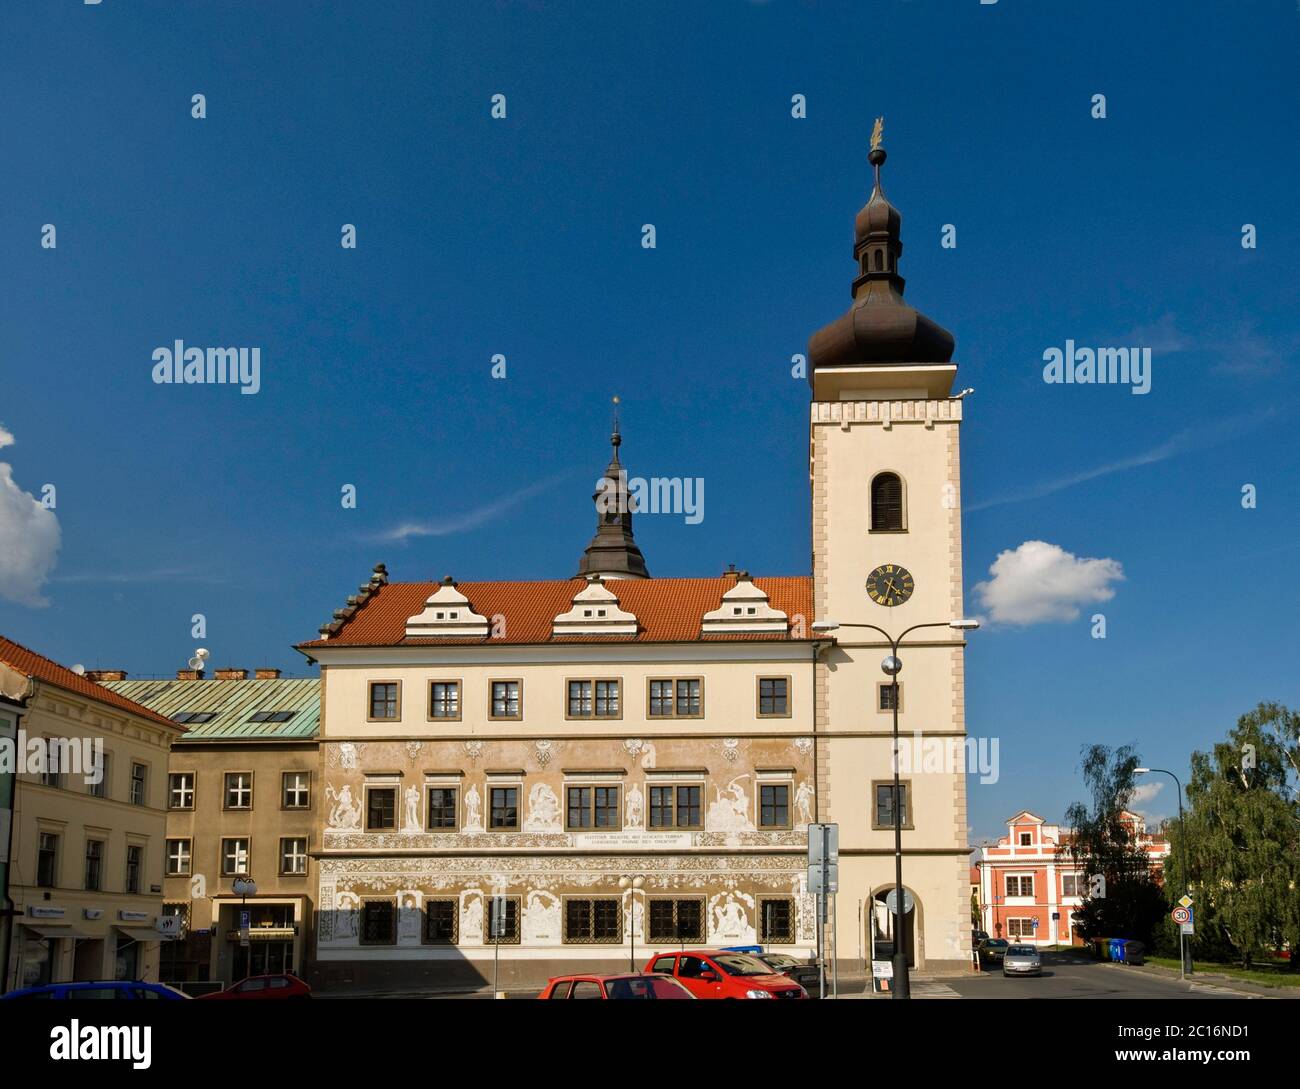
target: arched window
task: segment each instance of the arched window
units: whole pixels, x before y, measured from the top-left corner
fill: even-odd
[[[890,472],[879,473],[871,482],[871,491],[870,530],[875,531],[904,530],[904,519],[903,488],[901,479],[897,474]]]
[[[883,264],[882,251],[878,249],[874,253],[875,261],[875,270],[879,271],[883,270]]]

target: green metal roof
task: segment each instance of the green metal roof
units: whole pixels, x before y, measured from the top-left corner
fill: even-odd
[[[179,741],[214,740],[309,740],[318,737],[320,713],[320,681],[314,677],[270,680],[130,680],[101,682],[107,688],[169,718],[188,712],[211,712],[217,716],[208,722],[189,725]],[[256,712],[294,712],[286,722],[249,722]]]

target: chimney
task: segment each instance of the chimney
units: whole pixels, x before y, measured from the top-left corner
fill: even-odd
[[[281,675],[280,669],[276,668],[257,668],[255,671],[255,679],[260,680],[273,680],[280,679]]]
[[[177,669],[176,679],[182,681],[195,681],[202,680],[204,675],[203,670],[187,669]]]
[[[108,681],[123,681],[127,679],[127,672],[122,670],[89,670],[84,674],[87,679],[97,683]]]
[[[224,681],[233,680],[246,680],[248,677],[248,670],[228,667],[223,669],[219,669],[214,672],[215,679]]]

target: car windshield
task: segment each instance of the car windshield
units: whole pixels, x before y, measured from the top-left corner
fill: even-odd
[[[735,976],[746,976],[769,975],[773,974],[773,968],[755,957],[742,954],[724,954],[712,958],[727,974]]]
[[[1008,946],[1008,941],[1001,939],[991,939],[986,942],[987,946],[991,948],[1003,948]]]
[[[796,958],[787,955],[775,954],[764,954],[761,959],[776,969],[781,970],[797,965],[799,963]]]
[[[1037,950],[1031,946],[1018,945],[1007,948],[1007,955],[1022,956],[1033,956],[1037,954]]]
[[[671,979],[658,976],[643,976],[634,978],[626,978],[608,981],[605,986],[608,999],[689,999],[693,996],[681,985]]]

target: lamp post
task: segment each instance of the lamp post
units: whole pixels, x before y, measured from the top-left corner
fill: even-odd
[[[629,922],[628,926],[630,943],[630,952],[629,967],[632,972],[636,972],[635,959],[635,923],[636,891],[644,888],[645,880],[642,876],[629,877],[625,876],[619,879],[618,885],[621,890],[631,890],[629,905]]]
[[[895,637],[876,625],[865,623],[841,623],[833,621],[819,621],[812,624],[813,631],[828,632],[844,627],[869,629],[882,635],[890,645],[890,654],[882,662],[882,669],[891,679],[891,693],[894,779],[892,801],[895,849],[893,989],[892,994],[895,999],[910,999],[910,981],[908,969],[908,957],[901,940],[907,907],[902,876],[902,803],[899,773],[899,693],[898,676],[903,666],[897,654],[903,639],[910,633],[923,628],[946,627],[956,630],[976,630],[979,626],[979,621],[963,619],[943,622],[932,622],[913,625]]]
[[[249,975],[251,967],[251,948],[248,943],[248,937],[243,926],[243,918],[246,912],[246,903],[248,895],[256,895],[257,887],[251,877],[245,875],[236,878],[232,883],[232,891],[241,896],[240,926],[241,944],[245,950],[244,979]],[[241,852],[241,858],[246,859],[246,855]]]
[[[1181,884],[1186,892],[1190,892],[1190,876],[1187,861],[1188,848],[1185,829],[1181,782],[1173,772],[1165,769],[1145,768],[1134,768],[1135,774],[1159,773],[1170,775],[1175,781],[1178,794],[1180,840],[1182,844],[1180,875],[1182,879]],[[1186,941],[1180,924],[1180,979],[1185,979],[1186,975],[1191,973],[1191,961],[1190,946]]]

